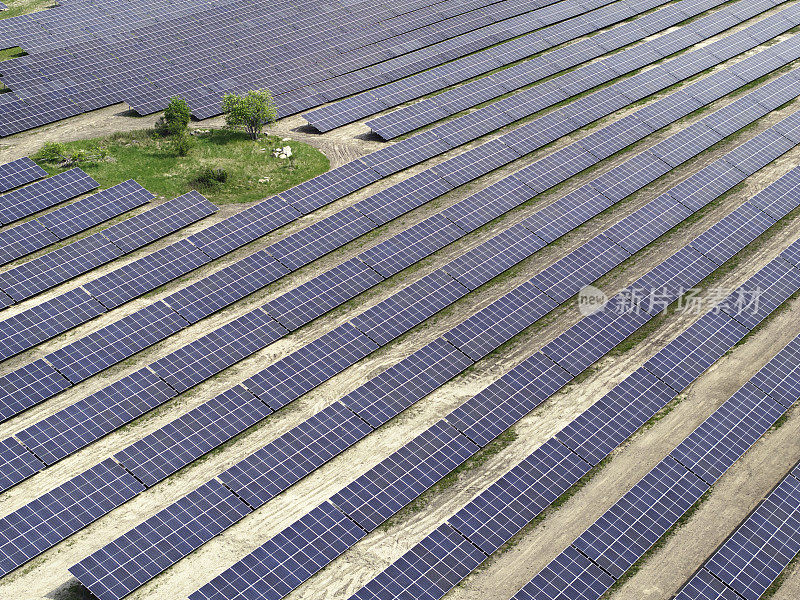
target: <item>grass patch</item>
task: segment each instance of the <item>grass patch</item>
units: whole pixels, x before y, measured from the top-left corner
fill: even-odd
[[[4,19],[23,15],[55,7],[57,3],[53,0],[6,0],[5,3],[9,8],[4,11],[0,11],[0,19]]]
[[[251,202],[278,193],[328,170],[331,165],[323,153],[309,145],[294,141],[281,141],[280,137],[270,136],[252,142],[245,134],[218,129],[214,129],[191,137],[191,147],[186,157],[177,156],[171,140],[155,135],[149,130],[118,133],[108,137],[65,143],[68,150],[87,149],[96,144],[109,150],[109,157],[101,162],[78,165],[99,182],[102,188],[110,187],[128,179],[133,179],[159,197],[172,198],[194,189],[200,191],[216,204]],[[38,155],[34,157],[51,176],[68,169]],[[292,147],[294,160],[274,158],[271,151],[279,146]],[[205,176],[209,171],[224,172],[227,176],[225,181],[207,180]]]

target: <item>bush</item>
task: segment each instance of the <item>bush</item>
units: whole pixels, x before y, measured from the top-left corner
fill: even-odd
[[[277,110],[271,93],[267,90],[250,91],[243,95],[237,94],[225,94],[222,107],[226,117],[226,125],[229,129],[238,130],[243,130],[255,141],[263,131],[264,126],[275,121],[277,117]]]
[[[178,134],[172,137],[172,142],[173,150],[177,156],[182,157],[187,156],[191,147],[191,143],[189,137],[184,134]]]
[[[215,187],[228,181],[228,174],[226,170],[221,168],[215,169],[208,167],[203,167],[195,176],[192,182],[197,189],[210,189]]]
[[[166,109],[163,116],[159,118],[154,127],[155,131],[160,135],[164,137],[181,135],[185,132],[191,119],[191,109],[183,98],[177,97],[172,97]]]
[[[48,142],[43,147],[35,157],[46,162],[56,163],[61,168],[71,167],[82,164],[94,164],[105,161],[109,154],[109,150],[93,142],[84,148],[68,148],[65,144]]]
[[[68,152],[66,145],[61,143],[51,142],[46,142],[34,158],[48,162],[60,162],[66,159]]]

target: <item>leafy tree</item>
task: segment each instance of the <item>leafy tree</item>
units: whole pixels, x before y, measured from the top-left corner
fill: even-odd
[[[255,90],[242,94],[226,94],[223,99],[223,111],[226,116],[226,124],[229,129],[244,130],[255,141],[262,132],[264,126],[275,121],[277,117],[277,110],[271,93],[267,90]]]
[[[169,135],[176,136],[182,135],[186,130],[191,119],[191,109],[184,99],[176,96],[172,97],[162,117],[160,117],[155,126],[155,130],[161,135],[165,136]]]

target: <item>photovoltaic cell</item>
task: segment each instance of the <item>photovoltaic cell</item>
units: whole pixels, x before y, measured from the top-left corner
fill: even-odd
[[[202,545],[229,527],[251,511],[243,502],[216,480],[212,480],[192,492],[70,568],[71,572],[101,600],[116,600],[128,594],[181,558]]]
[[[38,459],[13,436],[0,441],[0,491],[4,491],[40,471],[45,465]]]
[[[705,569],[700,569],[679,592],[675,597],[675,600],[742,600],[740,596]]]
[[[47,172],[28,157],[23,157],[0,166],[0,194],[42,178],[47,177]]]
[[[72,386],[70,382],[44,360],[40,359],[28,364],[0,377],[0,420],[5,420]]]
[[[615,581],[611,576],[571,545],[560,554],[527,584],[513,596],[511,600],[559,600],[563,598],[574,598],[578,600],[593,598],[599,598]]]
[[[61,203],[97,188],[99,184],[79,168],[74,168],[64,172],[9,192],[2,196],[2,202],[0,208],[0,224],[7,224]]]
[[[453,189],[452,185],[429,170],[425,170],[383,190],[377,192],[355,204],[354,208],[378,225],[382,225],[408,211],[420,206],[426,202],[442,195]]]
[[[800,338],[795,338],[788,344],[751,379],[751,383],[787,408],[791,408],[800,396],[800,379],[798,375],[800,371]]]

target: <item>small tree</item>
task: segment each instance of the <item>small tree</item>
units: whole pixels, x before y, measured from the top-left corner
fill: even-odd
[[[164,114],[156,123],[155,128],[158,133],[164,136],[170,135],[177,136],[184,134],[191,119],[191,109],[184,99],[174,96],[170,101],[164,112]]]
[[[267,90],[256,90],[241,94],[226,94],[223,99],[223,111],[226,116],[226,124],[229,129],[244,130],[255,141],[262,132],[264,126],[275,121],[277,117],[277,110],[271,93]]]

